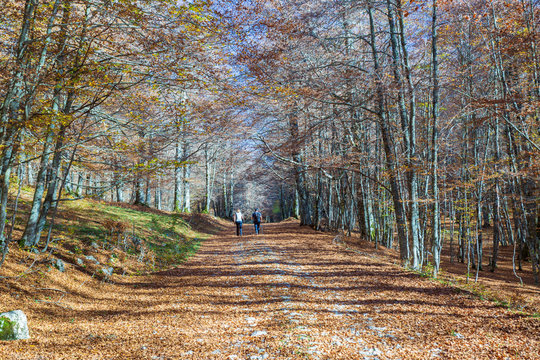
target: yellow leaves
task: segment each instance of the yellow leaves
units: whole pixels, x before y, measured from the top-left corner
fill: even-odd
[[[193,161],[184,161],[164,160],[155,157],[143,163],[134,164],[131,170],[135,172],[146,172],[155,174],[161,171],[174,168],[183,167],[189,164],[193,164]]]
[[[114,144],[114,149],[124,151],[132,149],[132,145],[127,143],[123,138],[122,140],[118,141]]]
[[[290,96],[296,95],[296,94],[293,89],[287,86],[276,86],[275,88],[274,86],[274,91],[278,94]]]

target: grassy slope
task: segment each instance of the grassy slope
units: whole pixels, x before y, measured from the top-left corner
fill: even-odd
[[[74,253],[96,248],[105,254],[111,253],[121,256],[123,260],[136,259],[138,263],[143,263],[143,268],[147,270],[153,270],[181,263],[191,255],[199,246],[201,240],[209,235],[194,230],[187,221],[185,215],[154,211],[142,207],[138,208],[128,208],[92,201],[82,201],[68,204],[62,218],[56,226],[58,243],[65,249]],[[143,244],[145,254],[141,256],[141,251],[139,243]],[[141,271],[141,267],[131,263],[132,268]]]
[[[196,252],[202,241],[218,231],[223,222],[208,215],[177,214],[123,204],[113,204],[91,200],[68,201],[62,204],[53,228],[53,241],[48,251],[43,254],[20,249],[15,242],[20,238],[31,201],[31,192],[24,190],[20,202],[20,211],[17,217],[12,244],[6,261],[0,269],[0,312],[26,307],[28,301],[49,301],[62,307],[61,294],[71,294],[77,289],[84,292],[82,284],[98,283],[106,280],[114,282],[121,281],[122,277],[146,274],[180,264]],[[65,265],[65,272],[61,272],[54,267],[59,258]],[[109,278],[103,270],[114,268],[113,276]],[[123,228],[121,232],[115,231],[115,227]],[[53,289],[44,292],[43,289]]]

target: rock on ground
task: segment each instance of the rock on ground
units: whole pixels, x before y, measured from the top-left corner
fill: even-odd
[[[101,269],[103,273],[106,277],[108,277],[112,276],[114,269],[111,267],[105,267]]]
[[[95,264],[99,265],[99,261],[93,256],[91,255],[87,255],[89,256],[85,256],[86,259],[95,263]]]
[[[18,340],[27,339],[30,337],[27,322],[27,318],[25,314],[20,310],[17,310],[4,313],[0,313],[0,340]]]
[[[56,259],[53,265],[61,272],[65,272],[65,266],[64,262],[60,259]]]

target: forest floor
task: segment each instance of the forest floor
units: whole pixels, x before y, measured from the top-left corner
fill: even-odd
[[[382,254],[363,252],[360,247],[332,242],[334,236],[299,227],[297,222],[264,225],[263,234],[255,237],[247,224],[244,237],[235,237],[231,226],[205,241],[197,254],[178,267],[149,275],[133,276],[113,275],[110,282],[79,279],[62,298],[62,306],[44,302],[18,302],[13,298],[9,304],[25,311],[29,318],[31,340],[0,343],[0,358],[6,359],[431,359],[540,359],[540,319],[510,310],[467,291],[420,276],[395,265]],[[57,287],[61,284],[42,284],[43,287]]]
[[[523,261],[522,270],[519,270],[517,256],[513,253],[518,250],[511,245],[499,247],[497,267],[494,272],[490,271],[489,263],[492,252],[492,244],[489,240],[484,242],[482,268],[477,271],[472,262],[468,268],[466,257],[462,263],[456,258],[456,244],[454,244],[451,258],[450,241],[447,237],[444,241],[441,257],[439,280],[473,293],[482,298],[486,298],[513,309],[538,316],[540,312],[540,286],[535,284],[530,261]],[[373,242],[362,240],[356,233],[349,237],[342,236],[343,246],[353,251],[358,251],[376,256],[382,261],[399,264],[399,251],[395,249],[389,249],[382,246],[375,250]],[[426,266],[421,276],[431,277],[433,270],[432,266]],[[492,239],[492,228],[484,228],[483,232],[485,238]]]

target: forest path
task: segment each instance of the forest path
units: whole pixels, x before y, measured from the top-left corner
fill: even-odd
[[[540,320],[520,316],[469,295],[421,278],[390,264],[346,250],[332,242],[332,236],[298,227],[297,223],[265,224],[262,235],[254,236],[251,227],[246,224],[244,237],[233,236],[233,228],[205,242],[198,254],[178,268],[146,277],[128,278],[124,283],[106,284],[91,299],[81,295],[70,311],[53,307],[38,320],[34,320],[32,339],[24,343],[0,343],[0,359],[332,359],[427,359],[431,358],[480,359],[540,359]]]

